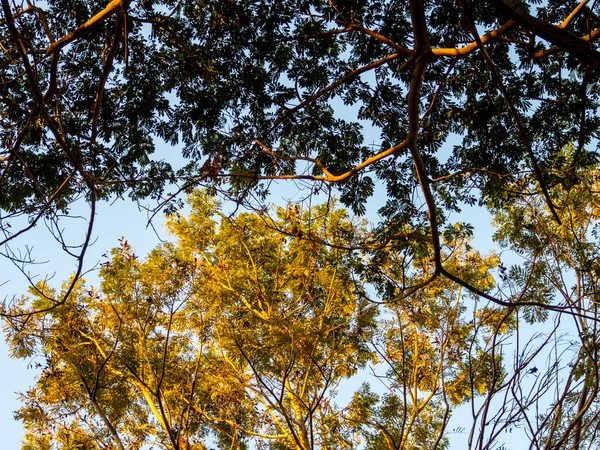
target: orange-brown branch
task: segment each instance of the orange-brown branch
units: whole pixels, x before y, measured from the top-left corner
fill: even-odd
[[[82,25],[57,41],[51,44],[46,50],[46,54],[50,54],[53,53],[79,37],[85,34],[91,29],[98,25],[111,15],[125,9],[128,0],[112,0],[105,8],[96,14]]]

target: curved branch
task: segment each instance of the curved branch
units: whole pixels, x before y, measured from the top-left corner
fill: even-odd
[[[294,107],[287,110],[285,112],[274,124],[276,126],[282,123],[296,112],[314,101],[327,94],[336,88],[347,82],[351,81],[363,73],[389,63],[403,56],[407,56],[407,54],[397,52],[352,71],[346,75],[304,100]],[[411,55],[406,63],[411,60],[412,56]]]
[[[456,48],[432,48],[431,50],[434,55],[449,57],[465,56],[476,50],[478,47],[477,41],[474,41],[464,46]],[[488,33],[481,37],[481,41],[484,43],[491,43],[501,38],[501,36],[516,27],[517,23],[514,21],[510,20],[499,28]]]
[[[268,154],[274,158],[286,161],[293,161],[300,160],[310,162],[314,164],[325,173],[325,176],[310,176],[310,179],[317,181],[332,182],[340,182],[361,171],[372,164],[398,152],[406,148],[407,143],[406,141],[402,142],[366,159],[353,168],[339,175],[334,175],[325,168],[318,158],[302,157],[290,157],[277,155],[264,144],[255,138],[255,143],[265,150]]]
[[[435,274],[439,273],[442,265],[441,256],[440,239],[438,227],[436,206],[431,189],[428,175],[418,147],[418,139],[420,124],[420,117],[419,110],[423,81],[429,60],[432,54],[427,35],[423,0],[411,0],[410,5],[415,46],[415,52],[419,55],[415,64],[411,78],[408,96],[408,135],[406,141],[411,153],[418,179],[427,207],[433,245],[435,266]]]

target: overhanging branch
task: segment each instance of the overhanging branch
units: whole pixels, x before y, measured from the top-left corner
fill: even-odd
[[[487,3],[491,5],[501,14],[509,18],[525,29],[555,45],[583,62],[596,68],[600,68],[600,53],[593,48],[590,42],[574,35],[559,25],[554,25],[532,16],[524,12],[519,11],[508,5],[502,0],[486,0]]]

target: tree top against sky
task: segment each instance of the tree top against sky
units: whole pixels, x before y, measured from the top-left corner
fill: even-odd
[[[201,191],[189,196],[190,214],[170,216],[167,226],[175,240],[157,245],[147,256],[137,255],[125,237],[107,256],[100,273],[100,283],[91,287],[81,278],[63,306],[32,316],[26,323],[6,322],[7,341],[14,356],[32,361],[39,371],[33,387],[20,394],[22,405],[15,415],[24,425],[23,449],[117,448],[122,449],[159,448],[181,450],[270,448],[286,450],[374,448],[447,448],[450,414],[459,404],[478,401],[505,378],[502,356],[490,357],[488,352],[494,335],[504,335],[515,327],[499,308],[485,308],[469,319],[469,295],[461,296],[460,287],[441,277],[409,302],[396,302],[385,293],[386,308],[381,308],[367,287],[358,282],[361,253],[324,245],[315,238],[344,243],[348,234],[366,231],[345,210],[326,204],[303,210],[293,205],[277,209],[270,220],[259,212],[224,215],[216,201]],[[498,259],[496,255],[483,256],[469,246],[469,235],[459,230],[445,241],[446,264],[459,264],[483,291],[494,288],[492,272]],[[425,254],[420,259],[393,252],[384,267],[395,273],[410,265],[410,277],[418,282],[430,268]],[[46,282],[39,282],[14,309],[51,307],[56,294]],[[361,370],[364,384],[348,381]],[[371,283],[380,287],[388,281],[384,275]]]

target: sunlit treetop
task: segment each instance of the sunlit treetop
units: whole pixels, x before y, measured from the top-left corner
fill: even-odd
[[[131,242],[123,237],[102,265],[97,286],[67,280],[58,293],[41,281],[16,303],[4,328],[12,356],[29,361],[38,371],[34,386],[19,395],[23,405],[15,414],[26,428],[22,448],[40,450],[90,448],[201,450],[211,448],[310,450],[316,448],[353,449],[362,444],[374,449],[448,447],[448,418],[457,406],[486,396],[507,379],[503,355],[493,353],[493,343],[515,329],[514,317],[499,308],[485,307],[473,313],[471,296],[442,276],[406,299],[397,294],[403,281],[417,282],[434,268],[430,259],[391,250],[379,269],[371,268],[370,281],[366,283],[358,261],[367,256],[335,244],[341,235],[365,233],[361,224],[352,222],[347,211],[328,204],[305,210],[293,205],[275,210],[273,219],[262,213],[224,214],[215,199],[199,191],[189,197],[190,213],[169,216],[168,227],[176,239],[160,244],[146,256],[136,254]],[[449,266],[460,265],[466,279],[477,277],[477,287],[488,292],[494,288],[493,271],[498,264],[496,255],[482,256],[470,246],[469,231],[458,225],[445,239],[444,257]],[[54,307],[55,296],[68,296],[60,307]],[[42,313],[20,316],[31,305]],[[355,375],[371,384],[356,383]],[[395,281],[395,292],[387,287]]]

